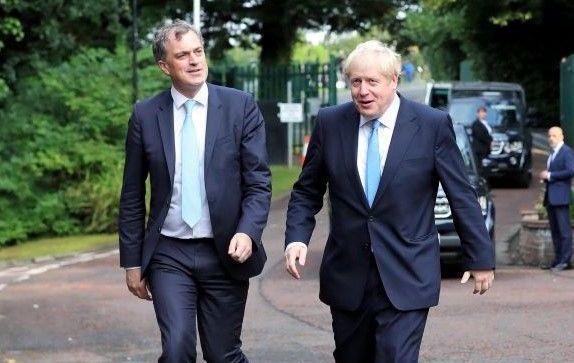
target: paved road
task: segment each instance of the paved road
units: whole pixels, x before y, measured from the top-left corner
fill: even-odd
[[[26,266],[0,269],[0,363],[133,362],[154,362],[160,351],[159,336],[151,304],[134,298],[124,286],[123,271],[118,268],[117,250],[105,253],[84,255]],[[431,310],[421,350],[421,362],[551,362],[574,361],[574,270],[555,274],[533,268],[508,266],[507,245],[503,242],[516,230],[520,209],[532,207],[539,194],[539,184],[534,181],[528,189],[514,189],[500,185],[493,190],[497,211],[497,257],[499,264],[494,288],[485,296],[472,296],[470,286],[463,286],[454,278],[443,279],[440,306]],[[285,209],[285,200],[274,205],[264,237],[269,259],[262,276],[252,279],[243,333],[244,348],[251,361],[263,363],[332,362],[331,353],[333,346],[328,308],[318,301],[318,269],[327,229],[325,212],[320,214],[302,281],[294,281],[284,272],[282,255]],[[544,166],[545,152],[537,149],[535,155],[535,173]]]

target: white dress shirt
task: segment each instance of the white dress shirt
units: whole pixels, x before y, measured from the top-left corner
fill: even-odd
[[[181,146],[182,128],[186,114],[186,110],[184,105],[188,98],[183,95],[172,86],[171,93],[173,100],[173,113],[175,149],[175,161],[173,190],[169,210],[161,230],[161,234],[167,236],[184,239],[195,238],[211,238],[213,235],[205,189],[204,170],[205,161],[204,159],[206,127],[207,121],[208,89],[205,82],[194,98],[196,103],[192,110],[192,117],[197,139],[199,162],[200,192],[202,204],[202,214],[198,223],[192,228],[185,223],[182,218],[181,207]]]
[[[378,119],[381,124],[379,128],[378,135],[379,139],[380,169],[381,175],[384,168],[392,136],[396,122],[400,105],[400,97],[395,93],[393,100],[385,112]],[[366,165],[368,142],[372,127],[371,119],[367,119],[361,115],[359,125],[357,156],[357,168],[363,188],[365,190],[366,169]],[[297,246],[306,247],[306,244],[300,241],[288,243],[286,250],[293,246]]]

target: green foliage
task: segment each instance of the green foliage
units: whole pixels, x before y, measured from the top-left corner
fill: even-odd
[[[415,7],[408,12],[400,35],[407,38],[414,44],[419,44],[435,79],[458,79],[458,63],[465,59],[473,60],[473,72],[477,78],[486,81],[504,81],[521,83],[525,88],[529,105],[534,106],[541,112],[543,118],[555,123],[558,119],[559,79],[559,65],[562,58],[574,52],[574,43],[561,40],[574,32],[574,3],[566,0],[534,0],[466,1],[440,0],[421,0],[421,7]]]
[[[37,76],[29,77],[19,84],[16,94],[0,113],[0,156],[5,162],[0,165],[0,207],[3,211],[0,221],[0,245],[43,235],[66,235],[83,232],[111,232],[115,230],[120,185],[123,161],[123,144],[130,110],[131,94],[131,54],[122,46],[114,52],[102,49],[82,49],[68,61],[40,72]],[[142,84],[147,84],[146,94],[152,94],[165,86],[165,81],[160,79],[155,65],[150,65],[141,71]]]

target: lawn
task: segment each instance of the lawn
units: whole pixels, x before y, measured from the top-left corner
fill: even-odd
[[[30,260],[37,257],[52,255],[57,256],[109,248],[117,247],[118,242],[118,238],[116,234],[97,234],[95,235],[89,235],[73,236],[54,238],[46,238],[28,241],[14,246],[0,248],[0,261],[21,260]],[[287,195],[300,172],[301,168],[298,166],[291,168],[285,166],[271,165],[272,176],[273,200],[279,199]]]

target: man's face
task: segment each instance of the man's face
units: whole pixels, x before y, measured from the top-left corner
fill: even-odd
[[[558,144],[559,143],[563,141],[564,137],[561,129],[556,127],[553,127],[549,129],[548,134],[548,142],[550,146],[550,147],[555,148]]]
[[[175,34],[171,33],[166,44],[166,52],[165,59],[158,62],[162,71],[171,78],[174,86],[181,93],[190,98],[194,96],[206,80],[208,72],[208,68],[204,49],[198,37],[193,31],[182,34],[180,40],[176,39]]]
[[[486,120],[487,116],[487,112],[483,109],[480,109],[477,113],[478,119],[481,120]]]
[[[397,86],[398,80],[397,75],[390,78],[383,75],[380,70],[380,66],[376,63],[375,56],[368,54],[360,58],[355,59],[349,69],[349,78],[351,86],[351,93],[353,101],[359,113],[368,120],[380,117],[387,109],[393,100]]]

